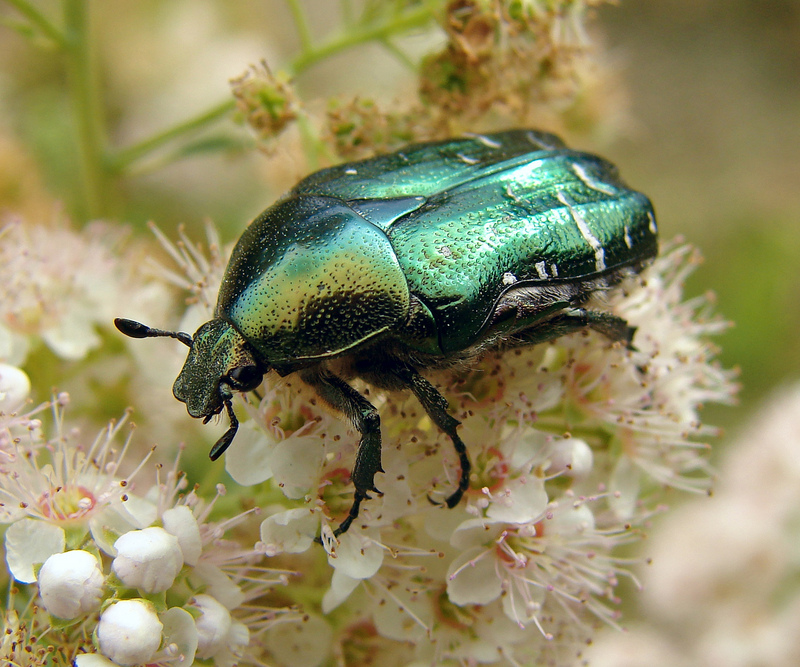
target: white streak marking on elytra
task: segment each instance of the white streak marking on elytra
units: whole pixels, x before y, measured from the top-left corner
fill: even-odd
[[[507,184],[505,188],[505,194],[513,201],[518,205],[522,206],[524,203],[517,197],[512,188],[511,184]]]
[[[517,277],[513,273],[509,272],[505,272],[502,277],[502,281],[504,285],[512,285],[518,281]]]
[[[657,232],[657,228],[655,219],[652,213],[653,212],[648,211],[647,216],[648,216],[649,224],[649,229],[651,233],[656,234]]]
[[[475,133],[465,133],[464,136],[475,139],[487,147],[490,148],[498,149],[502,147],[501,143],[491,139],[487,136]]]
[[[559,190],[557,193],[557,197],[560,202],[566,206],[581,235],[594,251],[595,257],[595,262],[597,271],[602,271],[606,269],[604,248],[598,239],[592,233],[582,216],[573,207],[564,192]]]
[[[345,170],[344,173],[348,175],[357,175],[357,170],[353,168],[349,168]]]
[[[576,176],[588,187],[599,192],[609,195],[615,195],[618,191],[614,186],[604,183],[588,173],[584,167],[577,163],[572,163],[572,169]]]
[[[463,162],[468,165],[474,165],[480,162],[480,160],[476,158],[472,158],[465,155],[461,153],[456,153],[456,157]]]
[[[526,137],[530,143],[537,147],[541,149],[550,150],[554,150],[560,147],[556,144],[549,143],[545,141],[541,137],[537,137],[532,131],[526,132]]]
[[[553,276],[554,277],[558,277],[558,269],[556,264],[552,263],[550,266],[551,272]]]
[[[626,245],[630,250],[632,247],[632,241],[630,237],[629,230],[628,225],[624,226],[624,240]]]
[[[540,279],[545,279],[549,278],[549,276],[546,269],[546,265],[544,261],[539,262],[535,263],[534,267]]]

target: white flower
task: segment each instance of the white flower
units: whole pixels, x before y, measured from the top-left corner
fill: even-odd
[[[161,643],[163,626],[151,604],[144,600],[123,600],[112,604],[102,612],[97,628],[97,637],[99,648],[102,654],[122,667],[127,667],[151,661],[155,655]]]
[[[82,550],[73,550],[49,556],[39,572],[38,580],[39,590],[44,606],[52,616],[64,619],[72,619],[100,608],[105,580],[100,564],[94,555]]]
[[[26,337],[34,333],[39,335],[54,353],[65,359],[74,360],[82,358],[101,342],[95,330],[97,326],[110,326],[114,309],[119,302],[121,281],[119,263],[109,250],[116,240],[110,228],[97,223],[87,226],[83,232],[74,232],[63,226],[25,225],[16,221],[6,227],[0,247],[0,264],[3,268],[4,287],[0,296],[0,318],[14,337]],[[23,357],[10,360],[19,365],[24,361]],[[16,345],[17,349],[27,349],[27,345]]]
[[[126,490],[138,467],[126,479],[118,476],[130,440],[130,429],[126,427],[128,412],[117,422],[111,422],[92,440],[84,440],[78,430],[65,428],[65,407],[69,402],[69,395],[61,392],[54,400],[38,407],[32,413],[15,418],[4,426],[9,430],[6,437],[0,429],[0,442],[8,440],[9,446],[6,450],[7,461],[0,469],[0,520],[8,523],[28,517],[56,524],[63,522],[73,528],[76,524],[87,525],[101,533],[109,522],[108,516],[97,518],[110,508],[128,514],[123,508],[128,498]],[[46,438],[42,432],[42,423],[32,415],[47,408],[52,408],[55,433]],[[149,454],[138,464],[140,469]],[[124,434],[121,445],[117,440]]]
[[[126,586],[137,588],[144,593],[154,593],[166,591],[173,583],[184,564],[183,557],[178,539],[160,527],[150,527],[142,530],[131,531],[121,536],[114,545],[117,554],[112,563],[112,569]]]

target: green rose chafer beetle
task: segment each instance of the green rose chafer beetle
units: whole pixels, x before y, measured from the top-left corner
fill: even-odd
[[[316,172],[253,221],[236,244],[221,285],[214,318],[193,334],[157,330],[127,319],[114,320],[119,331],[134,338],[170,336],[190,347],[188,357],[172,391],[192,417],[208,419],[226,409],[231,425],[210,451],[216,460],[231,443],[239,426],[231,404],[233,393],[254,390],[270,369],[282,376],[297,372],[332,407],[347,416],[361,435],[352,474],[356,494],[349,514],[333,534],[344,534],[375,487],[374,474],[382,471],[380,421],[377,409],[345,380],[357,377],[386,390],[411,389],[434,423],[452,440],[462,468],[457,489],[444,501],[449,508],[458,504],[469,484],[470,460],[444,398],[419,372],[465,363],[489,349],[535,344],[590,327],[613,340],[629,343],[634,331],[622,318],[582,308],[588,297],[641,270],[657,253],[657,231],[652,205],[646,196],[625,186],[613,165],[597,156],[568,149],[555,135],[529,130],[510,131],[411,145],[397,152]]]

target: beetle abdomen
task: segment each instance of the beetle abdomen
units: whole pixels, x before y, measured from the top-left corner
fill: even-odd
[[[577,283],[615,272],[623,266],[640,264],[657,253],[657,233],[652,207],[647,197],[626,187],[618,178],[614,166],[594,156],[562,149],[531,154],[528,161],[511,160],[508,169],[496,168],[489,175],[465,181],[458,186],[430,197],[428,203],[393,223],[388,233],[411,291],[428,305],[436,320],[444,353],[462,350],[473,344],[489,319],[499,296],[513,284]]]

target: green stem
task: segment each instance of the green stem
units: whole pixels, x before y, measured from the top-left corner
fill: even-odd
[[[394,34],[426,25],[434,16],[433,10],[425,5],[394,17],[388,22],[375,25],[360,26],[314,49],[311,43],[310,32],[308,36],[308,44],[301,53],[293,60],[288,69],[291,74],[296,76],[327,57],[369,41],[385,42]],[[198,130],[230,113],[235,107],[235,100],[227,100],[198,115],[180,123],[152,137],[120,151],[111,157],[110,167],[113,172],[120,172],[128,169],[130,165],[172,141],[191,131]],[[305,43],[306,39],[303,35],[307,28],[304,15],[301,19],[295,14],[301,41]],[[289,0],[290,7],[296,7],[296,12],[302,12],[293,0]]]
[[[301,43],[301,47],[303,51],[312,49],[313,39],[304,9],[301,5],[299,0],[286,0],[292,15]]]
[[[106,204],[109,193],[109,184],[104,164],[105,142],[105,130],[103,113],[91,49],[88,9],[85,0],[64,0],[66,61],[77,134],[79,166],[83,183],[83,198],[81,216],[88,219],[102,216],[106,211]]]
[[[47,19],[34,7],[24,0],[5,0],[11,5],[17,9],[22,15],[26,17],[31,24],[40,30],[43,34],[54,42],[61,48],[67,48],[67,42],[63,34]]]
[[[304,51],[295,58],[290,65],[289,72],[296,76],[313,65],[335,54],[361,44],[372,41],[383,41],[397,33],[426,25],[433,17],[433,10],[424,5],[394,17],[391,21],[374,25],[357,26],[352,30],[330,40],[321,46]]]
[[[229,99],[215,106],[196,116],[186,120],[151,137],[119,151],[109,159],[109,169],[114,173],[124,171],[133,163],[185,134],[201,129],[217,120],[222,118],[234,110],[236,105],[235,100]]]
[[[404,66],[413,72],[416,72],[417,66],[415,62],[403,51],[389,39],[385,39],[381,41],[382,46]]]

